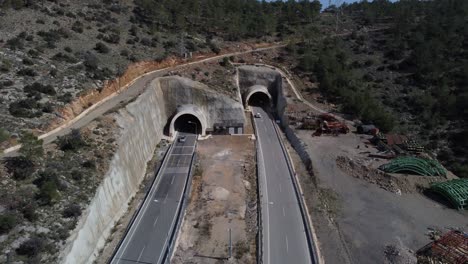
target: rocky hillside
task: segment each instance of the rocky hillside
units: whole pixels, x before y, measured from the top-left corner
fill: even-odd
[[[263,40],[274,40],[278,37],[293,34],[299,23],[311,23],[321,7],[315,2],[311,3],[273,4],[254,1],[191,1],[187,3],[180,1],[97,1],[93,0],[81,1],[0,1],[2,8],[0,15],[0,90],[1,98],[0,115],[2,119],[1,141],[7,140],[10,135],[18,136],[22,129],[44,128],[50,121],[60,115],[56,110],[88,90],[102,88],[104,81],[122,74],[130,63],[139,61],[162,60],[170,55],[183,56],[187,53],[209,51],[219,52],[223,47],[240,45],[240,41],[245,42]],[[288,18],[292,11],[296,16]]]

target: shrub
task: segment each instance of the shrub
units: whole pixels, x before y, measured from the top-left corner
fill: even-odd
[[[20,70],[16,73],[19,75],[23,76],[27,76],[34,77],[38,75],[33,69],[29,68],[24,68]]]
[[[32,84],[28,85],[23,88],[23,91],[30,94],[34,92],[38,92],[49,95],[56,95],[56,91],[55,90],[51,85],[43,85],[39,83],[35,82]]]
[[[31,257],[37,256],[42,250],[44,248],[44,244],[45,244],[42,238],[37,237],[33,237],[23,242],[16,250],[17,254],[26,256]]]
[[[220,65],[224,67],[228,66],[229,62],[229,58],[228,57],[224,57],[220,63]]]
[[[151,40],[148,38],[142,38],[140,41],[141,44],[145,46],[151,46]]]
[[[66,93],[61,96],[57,98],[59,99],[59,100],[65,103],[70,103],[72,101],[73,97],[73,95],[69,92]]]
[[[8,232],[14,228],[17,224],[17,220],[15,216],[12,214],[4,214],[0,215],[0,234],[3,234]]]
[[[9,61],[5,60],[3,60],[1,65],[0,66],[0,70],[1,72],[5,72],[5,73],[10,71],[11,67],[11,63]]]
[[[94,48],[97,52],[105,54],[110,52],[110,50],[104,43],[100,42],[98,42],[97,44],[96,42],[95,48]]]
[[[90,159],[92,160],[88,160],[83,163],[82,166],[85,168],[95,169],[96,168],[96,164],[94,160]]]
[[[129,51],[125,49],[123,49],[122,51],[121,49],[120,55],[126,57],[128,57],[129,53]]]
[[[76,151],[83,147],[87,145],[78,129],[73,129],[70,134],[58,138],[58,144],[59,148],[63,151]]]
[[[83,176],[83,173],[81,171],[77,170],[73,170],[71,173],[71,176],[73,180],[78,181],[82,180]]]
[[[2,143],[9,139],[10,136],[8,132],[2,128],[0,128],[0,143]]]
[[[38,104],[36,100],[28,98],[29,99],[25,99],[14,102],[9,105],[9,110],[10,114],[16,117],[30,118],[39,117],[42,115],[42,112],[34,110],[40,106],[40,104]]]
[[[112,34],[104,36],[103,39],[106,42],[114,44],[118,44],[120,42],[120,38],[119,34],[115,33],[112,33]]]
[[[75,218],[80,216],[82,212],[82,211],[80,206],[76,204],[70,204],[65,208],[63,212],[63,216],[66,218]]]
[[[25,131],[26,132],[23,132],[19,141],[21,143],[21,147],[19,151],[22,155],[28,159],[33,160],[34,160],[43,156],[44,152],[43,147],[43,140],[37,138],[36,136],[29,132]]]
[[[26,202],[28,203],[24,203],[21,208],[21,213],[22,213],[24,218],[31,222],[33,222],[37,220],[38,218],[38,216],[36,212],[37,207],[35,203],[31,202]]]
[[[43,31],[40,31],[36,34],[42,37],[44,41],[46,41],[49,47],[55,47],[55,43],[59,41],[60,41],[61,38],[68,38],[69,36],[69,34],[65,29],[61,28],[57,30],[51,30],[47,32]],[[54,25],[55,23],[57,21],[54,21]]]
[[[24,48],[24,41],[23,39],[18,37],[13,37],[15,38],[9,39],[6,43],[6,47],[7,47],[13,50],[20,50]]]
[[[11,80],[6,80],[0,83],[5,87],[9,87],[13,85],[15,83]]]
[[[42,108],[42,112],[47,113],[52,113],[54,109],[53,106],[53,104],[49,102],[47,103],[45,103]]]
[[[31,49],[28,51],[28,55],[30,55],[32,57],[37,57],[39,55],[39,51],[35,49]]]
[[[64,46],[64,51],[69,52],[69,53],[72,52],[72,48],[68,46],[66,46],[65,48]]]
[[[86,53],[84,59],[84,64],[87,69],[87,70],[95,71],[98,67],[99,60],[98,59],[93,53]]]
[[[37,197],[43,205],[50,205],[54,203],[59,197],[59,195],[57,185],[54,181],[46,181],[40,188],[40,190],[37,196]]]
[[[58,71],[58,70],[54,68],[55,69],[53,69],[48,73],[52,76],[55,77],[57,77]]]
[[[26,65],[34,65],[34,62],[30,59],[28,58],[24,58],[22,61],[23,64]]]
[[[77,21],[75,22],[74,22],[71,28],[74,31],[78,33],[83,33],[83,24],[81,22]]]
[[[221,50],[215,43],[210,41],[209,44],[209,46],[213,53],[214,52],[215,54],[219,54],[221,51]]]
[[[176,43],[173,41],[167,41],[163,43],[163,45],[165,49],[169,49],[175,47]]]
[[[132,25],[129,31],[129,32],[131,35],[136,37],[138,34],[138,30],[137,26],[133,25]]]
[[[16,156],[18,157],[13,157],[7,158],[4,162],[6,168],[8,172],[8,173],[12,174],[13,178],[16,180],[22,180],[26,179],[31,176],[34,172],[34,163],[29,159],[23,156]]]
[[[70,55],[60,52],[56,54],[51,58],[54,60],[64,62],[72,63],[76,63],[78,60],[75,58],[70,56]]]

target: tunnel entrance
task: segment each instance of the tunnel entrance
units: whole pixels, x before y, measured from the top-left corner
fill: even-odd
[[[268,95],[263,92],[254,92],[248,99],[248,100],[247,104],[251,106],[264,107],[270,106],[271,103],[270,98]]]
[[[191,114],[185,114],[178,116],[174,123],[174,127],[175,131],[186,133],[198,134],[202,134],[202,126],[200,120],[195,116]]]

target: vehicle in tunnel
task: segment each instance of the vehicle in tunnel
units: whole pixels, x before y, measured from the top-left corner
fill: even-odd
[[[201,134],[201,130],[202,128],[200,120],[195,116],[191,114],[184,114],[176,118],[174,123],[174,127],[175,131],[186,133],[197,134]]]

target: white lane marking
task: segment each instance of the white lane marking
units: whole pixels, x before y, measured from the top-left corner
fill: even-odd
[[[153,224],[153,228],[155,226],[158,221],[159,217],[159,215],[155,220]]]
[[[165,203],[168,196],[168,193],[167,193],[164,199],[164,202],[162,203]]]
[[[282,185],[280,183],[279,188],[280,194],[282,191]]]
[[[264,163],[264,159],[260,134],[262,133],[257,133],[257,137],[258,141],[260,155],[262,158],[263,168],[262,166],[264,178],[265,194],[267,202],[268,204],[268,185],[266,176],[266,172]],[[266,216],[267,214],[266,220],[267,230],[267,234],[269,237],[270,232],[269,219],[269,206],[266,206]],[[270,240],[268,237],[267,241],[266,245],[267,251],[268,252],[266,258],[267,258],[265,263],[270,263]],[[259,122],[255,118],[254,122],[256,122],[256,129],[260,130],[261,126],[257,125]],[[261,132],[259,131],[257,131],[257,132]]]
[[[285,215],[285,211],[284,207],[282,207],[283,215],[284,217]]]
[[[130,228],[130,232],[129,235],[131,236],[125,236],[124,240],[121,246],[124,245],[119,257],[117,259],[117,263],[120,263],[120,259],[124,254],[138,228],[139,225],[150,203],[150,199],[145,199],[143,202],[142,209],[138,215],[135,221]],[[150,191],[149,196],[152,196],[156,193],[159,186],[159,182],[155,181],[151,187]],[[167,167],[167,163],[169,162],[169,159],[166,163],[166,159],[164,159],[162,164],[164,171]],[[118,252],[120,251],[121,247],[116,251]],[[113,263],[115,259],[113,259],[111,263]],[[158,202],[158,199],[153,201]],[[171,152],[173,151],[172,149]]]
[[[175,176],[173,176],[171,182],[171,186],[173,184]]]
[[[286,243],[286,250],[288,253],[289,249],[288,238],[286,235],[285,239]]]
[[[144,251],[146,246],[144,246],[139,255],[137,262],[140,262],[141,257]]]

